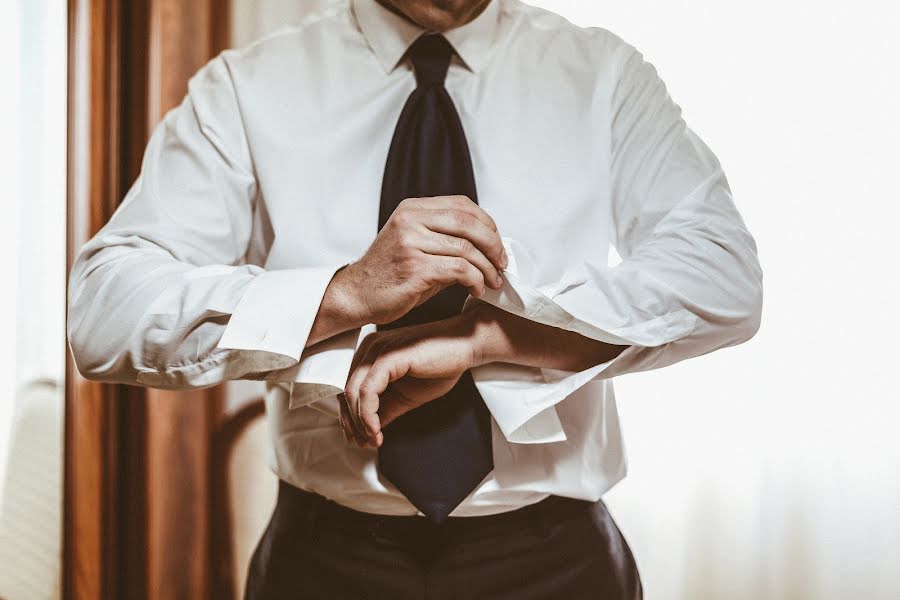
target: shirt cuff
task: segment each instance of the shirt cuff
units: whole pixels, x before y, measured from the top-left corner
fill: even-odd
[[[295,363],[300,359],[326,290],[332,278],[341,265],[267,271],[257,276],[245,290],[230,318],[216,349],[225,349],[275,354],[287,357]]]
[[[627,360],[627,353],[637,347],[627,349],[614,359],[578,372],[525,367],[503,363],[493,363],[477,367],[471,371],[477,388],[506,439],[511,443],[536,444],[566,441],[567,437],[556,412],[556,405],[591,380],[599,378],[614,364]]]
[[[529,274],[537,270],[527,251],[512,238],[501,237],[509,259],[509,264],[503,273],[504,285],[499,291],[488,287],[480,300],[524,318],[552,326],[576,332],[589,338],[615,345],[657,346],[687,335],[694,327],[697,318],[686,310],[678,310],[623,326],[615,326],[605,323],[593,322],[578,318],[556,301],[558,290],[568,286],[570,273],[566,273],[560,281],[553,285],[537,287],[528,283]],[[474,299],[470,295],[464,305],[463,312]]]
[[[331,337],[305,349],[298,363],[288,368],[268,373],[264,380],[287,384],[290,389],[289,410],[333,399],[344,390],[349,374],[350,365],[359,345],[368,334],[376,330],[376,325],[368,324],[362,327]]]
[[[577,320],[542,290],[525,282],[520,274],[529,272],[528,254],[520,249],[513,239],[502,237],[503,243],[510,261],[504,272],[504,286],[499,290],[487,289],[481,300],[524,318],[571,331],[611,344],[631,346],[611,360],[578,372],[573,372],[522,366],[508,363],[490,363],[472,369],[473,381],[501,431],[509,442],[529,444],[559,442],[567,439],[555,407],[560,402],[591,380],[602,377],[604,371],[629,359],[640,345],[647,342],[657,343],[661,335],[658,327],[646,326],[628,331],[611,331]],[[470,295],[464,304],[463,313],[476,300]],[[663,335],[673,335],[670,330]]]

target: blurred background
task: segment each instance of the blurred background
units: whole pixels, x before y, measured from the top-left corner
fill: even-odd
[[[895,0],[757,0],[594,1],[530,0],[581,25],[604,26],[638,47],[657,68],[688,122],[721,158],[741,212],[757,240],[765,275],[765,308],[761,331],[749,343],[654,372],[630,375],[615,382],[630,462],[629,476],[604,498],[636,554],[648,600],[704,599],[895,600],[900,596],[900,394],[897,389],[900,277],[900,7]],[[275,478],[266,468],[267,444],[259,387],[246,381],[184,395],[91,383],[73,374],[64,343],[65,283],[68,259],[108,217],[135,177],[150,129],[183,97],[188,76],[224,47],[240,47],[327,4],[316,0],[2,0],[0,6],[0,179],[4,192],[0,234],[3,286],[0,296],[0,599],[239,598],[247,561],[273,506]]]

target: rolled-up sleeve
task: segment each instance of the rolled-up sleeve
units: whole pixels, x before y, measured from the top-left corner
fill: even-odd
[[[578,373],[487,364],[472,371],[474,380],[504,434],[512,441],[537,443],[565,439],[553,406],[587,381],[662,367],[749,340],[759,328],[762,308],[762,273],[755,243],[735,205],[723,169],[712,152],[687,125],[653,66],[625,43],[616,56],[619,65],[611,99],[610,158],[611,238],[622,262],[610,267],[605,256],[571,266],[549,290],[509,273],[504,290],[487,292],[483,300],[527,318],[605,342],[630,346],[615,359]],[[507,240],[508,252],[516,252],[514,240]]]
[[[168,113],[154,131],[147,146],[140,175],[108,223],[81,249],[73,264],[68,287],[68,341],[78,370],[89,379],[169,388],[201,387],[297,365],[327,286],[340,265],[270,271],[244,260],[253,231],[253,214],[257,200],[257,184],[227,63],[220,55],[193,77],[183,103]]]

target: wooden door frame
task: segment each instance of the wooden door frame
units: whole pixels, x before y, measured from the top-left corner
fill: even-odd
[[[65,600],[209,598],[209,455],[212,430],[223,408],[222,388],[175,393],[87,381],[78,374],[67,351],[66,374],[62,592]],[[150,130],[167,110],[182,101],[188,77],[228,43],[229,9],[228,0],[68,0],[69,55],[67,268],[81,246],[108,220],[136,176]]]

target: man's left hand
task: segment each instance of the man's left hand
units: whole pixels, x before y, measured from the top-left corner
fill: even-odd
[[[444,320],[372,333],[365,338],[355,354],[343,396],[341,423],[348,440],[356,440],[360,446],[380,446],[383,440],[382,428],[399,416],[447,393],[467,369],[493,362],[506,362],[519,365],[577,372],[614,359],[628,347],[610,344],[583,336],[576,332],[550,326],[523,318],[483,302],[477,302],[464,313]]]
[[[341,423],[346,437],[361,446],[380,446],[383,441],[382,428],[403,414],[444,395],[455,385],[464,372],[477,364],[479,330],[476,322],[465,313],[448,319],[371,333],[365,338],[355,353],[341,403]]]

